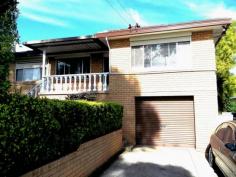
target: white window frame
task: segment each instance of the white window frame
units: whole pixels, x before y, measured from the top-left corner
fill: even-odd
[[[24,81],[26,80],[18,81],[17,80],[17,70],[19,69],[23,69],[23,73],[24,73],[24,69],[31,69],[38,68],[42,68],[42,64],[37,62],[38,63],[16,63],[15,72],[15,81],[18,82],[26,82],[39,81],[37,80],[32,80]],[[42,77],[40,74],[40,78],[41,78]],[[40,80],[42,79],[40,79],[38,79]]]
[[[192,68],[192,49],[191,36],[189,35],[190,36],[173,37],[169,38],[165,38],[149,40],[131,41],[131,71],[136,72],[144,72],[151,71],[149,72],[156,71],[164,71],[181,70],[185,69],[187,70],[191,70]],[[144,51],[143,51],[143,66],[141,67],[136,67],[132,66],[132,47],[138,46],[142,46],[155,44],[172,43],[177,43],[176,48],[177,51],[178,42],[187,42],[187,40],[190,44],[189,45],[189,57],[188,65],[180,66],[170,66],[146,67],[145,69],[144,64]],[[144,50],[144,48],[143,46],[143,50]]]

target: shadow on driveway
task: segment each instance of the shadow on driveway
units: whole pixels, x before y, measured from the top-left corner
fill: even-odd
[[[184,168],[170,165],[160,165],[152,163],[143,163],[141,162],[133,164],[129,164],[121,162],[118,163],[114,164],[113,168],[114,169],[105,171],[100,177],[193,177],[191,173],[185,169]]]

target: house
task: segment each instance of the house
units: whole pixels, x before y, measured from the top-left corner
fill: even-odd
[[[215,46],[230,25],[232,19],[213,19],[211,20],[197,21],[168,25],[145,27],[134,27],[127,29],[117,30],[100,33],[90,36],[64,38],[27,42],[23,44],[34,51],[18,53],[16,63],[12,64],[10,75],[11,80],[16,87],[22,86],[22,91],[26,90],[41,97],[64,99],[66,95],[85,92],[97,93],[97,100],[106,100],[118,102],[124,105],[123,132],[125,142],[129,144],[192,147],[204,151],[209,141],[209,137],[218,113],[216,75]]]

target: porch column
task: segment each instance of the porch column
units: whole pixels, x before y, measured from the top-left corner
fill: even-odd
[[[42,63],[42,90],[45,91],[45,70],[46,56],[46,50],[43,50]]]

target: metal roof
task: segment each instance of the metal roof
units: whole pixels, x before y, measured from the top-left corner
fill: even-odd
[[[49,54],[59,53],[74,52],[78,52],[101,51],[108,50],[108,48],[105,42],[105,41],[99,39],[94,37],[95,36],[84,36],[80,37],[77,37],[63,38],[44,40],[37,41],[33,41],[22,43],[26,46],[31,48],[35,50],[41,50],[39,51],[47,50],[45,51]]]
[[[207,20],[195,21],[184,23],[179,23],[166,25],[162,25],[145,27],[135,28],[127,29],[115,30],[101,33],[97,33],[96,36],[97,38],[108,37],[115,37],[130,36],[148,33],[163,32],[173,31],[184,30],[191,30],[203,28],[209,27],[207,28],[213,28],[217,26],[226,26],[230,24],[231,24],[232,20],[229,18],[223,18],[221,19],[215,19]]]
[[[31,41],[23,43],[26,46],[38,51],[46,50],[47,54],[66,53],[74,53],[83,52],[96,51],[100,51],[109,50],[105,40],[106,37],[113,38],[118,38],[134,36],[149,34],[156,33],[165,33],[175,31],[185,31],[204,30],[208,29],[209,30],[213,29],[217,32],[220,32],[220,34],[217,38],[218,41],[222,35],[222,25],[224,28],[231,24],[231,18],[223,18],[221,19],[214,19],[210,20],[194,21],[185,23],[181,23],[166,25],[153,26],[136,28],[116,30],[100,33],[93,35],[81,36],[75,37],[61,38],[35,41]]]

